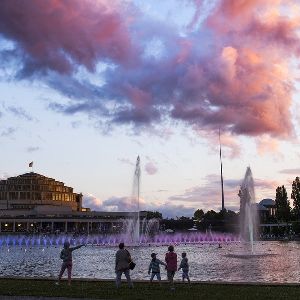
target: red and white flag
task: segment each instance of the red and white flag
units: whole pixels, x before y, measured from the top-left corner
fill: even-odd
[[[29,163],[29,167],[33,167],[33,161]]]

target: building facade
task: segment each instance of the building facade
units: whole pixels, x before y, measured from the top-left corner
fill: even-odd
[[[262,200],[257,204],[257,208],[258,212],[261,222],[265,222],[271,219],[274,219],[276,215],[276,204],[274,200],[269,198],[267,198]]]
[[[82,211],[82,194],[74,193],[73,188],[66,186],[63,182],[32,172],[2,180],[0,182],[0,211],[5,211],[20,212],[20,214],[26,213],[27,214],[31,211],[40,212],[47,211],[51,212],[60,211],[58,212],[67,211],[79,211],[78,212]]]
[[[32,233],[36,234],[45,233],[60,233],[58,232],[84,233],[88,234],[93,233],[118,233],[124,230],[128,220],[132,218],[134,213],[130,212],[96,212],[82,206],[82,194],[74,193],[73,188],[66,186],[63,182],[32,172],[5,179],[0,181],[0,234],[7,233]],[[140,219],[146,218],[146,212],[140,212]]]

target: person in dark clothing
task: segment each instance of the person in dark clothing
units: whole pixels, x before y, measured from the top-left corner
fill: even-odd
[[[174,290],[174,283],[173,281],[175,273],[177,270],[177,255],[174,251],[174,246],[170,245],[168,248],[169,253],[166,253],[165,259],[167,266],[166,265],[167,273],[168,281],[169,281],[171,286],[171,290]]]
[[[189,268],[188,257],[187,259],[186,254],[184,251],[182,254],[182,259],[180,265],[178,269],[178,272],[181,268],[182,270],[182,280],[183,282],[186,278],[188,281],[188,283],[190,283],[189,272]]]
[[[60,254],[60,257],[63,261],[59,275],[57,285],[60,283],[62,276],[65,270],[67,269],[68,275],[68,285],[71,285],[71,281],[72,265],[72,252],[75,250],[80,248],[86,245],[81,245],[73,247],[70,247],[70,244],[67,240],[64,244],[64,248],[62,250]]]

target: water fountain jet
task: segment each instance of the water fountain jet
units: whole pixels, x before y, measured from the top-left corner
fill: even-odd
[[[255,252],[254,247],[254,240],[256,239],[257,235],[258,224],[257,209],[255,198],[254,182],[251,169],[248,166],[245,175],[238,194],[240,198],[240,238],[244,245],[250,245],[250,251],[248,250],[241,253],[236,253],[225,255],[228,257],[240,258],[245,259],[255,257],[261,257],[265,256],[276,255],[276,254],[265,253],[261,253]]]

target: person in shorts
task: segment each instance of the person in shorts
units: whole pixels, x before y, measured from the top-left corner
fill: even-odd
[[[180,265],[178,269],[178,272],[181,268],[182,270],[182,281],[184,282],[186,278],[189,284],[190,283],[189,272],[189,268],[188,257],[187,259],[186,254],[184,251],[182,254],[182,259]]]
[[[157,255],[156,253],[152,253],[151,256],[152,259],[149,265],[148,274],[150,275],[151,273],[150,282],[151,284],[153,280],[155,276],[159,282],[161,282],[160,267],[160,265],[162,265],[166,266],[167,265],[156,257]]]

